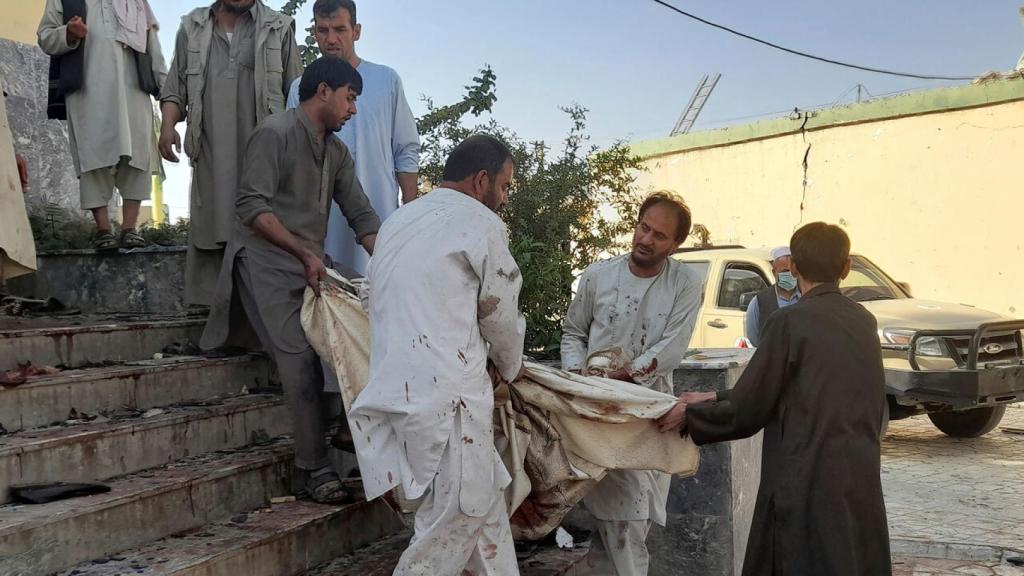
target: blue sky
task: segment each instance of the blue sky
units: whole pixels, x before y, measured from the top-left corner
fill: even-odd
[[[576,102],[588,108],[590,130],[594,143],[604,146],[616,140],[641,140],[666,136],[704,73],[719,72],[723,75],[694,130],[752,121],[749,117],[830,104],[859,83],[874,95],[952,84],[884,76],[802,59],[721,32],[677,15],[648,0],[523,0],[516,2],[489,0],[459,0],[423,1],[375,0],[357,3],[364,36],[356,46],[361,57],[393,67],[402,75],[413,112],[423,113],[422,94],[441,104],[456,100],[477,70],[488,63],[498,76],[494,117],[527,139],[557,143],[570,124],[558,107]],[[726,2],[674,0],[676,6],[705,18],[796,49],[859,64],[918,73],[956,76],[1011,69],[1024,50],[1024,28],[1017,12],[1024,0],[921,0],[838,2],[803,0],[733,0]],[[161,37],[165,52],[170,53],[180,16],[194,7],[210,3],[193,0],[150,0],[162,25]],[[188,169],[171,169],[166,187],[173,218],[186,215]],[[301,27],[309,23],[311,0],[298,18]],[[278,8],[284,0],[268,0],[270,6]],[[842,101],[856,98],[854,89]]]

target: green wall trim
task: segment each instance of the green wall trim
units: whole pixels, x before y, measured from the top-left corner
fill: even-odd
[[[1024,77],[1014,77],[1013,79],[999,80],[979,84],[912,92],[877,100],[800,113],[799,117],[793,116],[768,120],[660,139],[635,142],[630,145],[632,152],[645,159],[696,149],[716,147],[796,133],[802,130],[819,130],[837,126],[992,105],[1024,99]]]

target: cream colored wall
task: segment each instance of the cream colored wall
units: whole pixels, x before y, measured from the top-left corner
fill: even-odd
[[[971,304],[1010,316],[1024,316],[1024,100],[978,108],[876,121],[656,157],[646,162],[650,172],[639,177],[642,187],[672,189],[682,194],[691,206],[696,221],[709,227],[714,244],[740,243],[750,247],[782,245],[801,223],[822,220],[841,224],[851,236],[854,251],[868,256],[896,279],[910,283],[916,297]],[[806,193],[803,185],[805,152],[807,152]]]
[[[42,16],[45,0],[0,0],[0,37],[7,39],[29,44],[36,44],[36,30]]]

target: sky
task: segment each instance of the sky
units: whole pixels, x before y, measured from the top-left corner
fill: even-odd
[[[497,101],[492,116],[525,139],[557,145],[571,124],[558,107],[577,103],[587,108],[592,143],[604,147],[618,140],[639,141],[667,136],[704,74],[722,74],[693,131],[784,115],[795,107],[809,108],[856,101],[857,84],[865,86],[863,97],[958,84],[885,76],[803,59],[728,34],[680,16],[648,0],[441,0],[433,2],[405,0],[356,1],[363,34],[356,50],[362,58],[393,67],[401,76],[413,111],[418,115],[426,111],[421,97],[429,96],[438,104],[454,103],[479,69],[490,64],[497,76]],[[1024,0],[899,0],[863,0],[843,3],[814,0],[742,0],[718,1],[672,0],[673,4],[696,15],[791,48],[861,65],[929,75],[968,76],[1013,68],[1024,49],[1024,28],[1018,10]],[[171,54],[180,17],[193,8],[211,3],[194,0],[150,0],[159,21],[165,54]],[[188,167],[168,165],[165,199],[173,219],[187,215]],[[313,0],[309,0],[297,19],[300,28],[309,24]],[[285,0],[266,0],[277,9]]]

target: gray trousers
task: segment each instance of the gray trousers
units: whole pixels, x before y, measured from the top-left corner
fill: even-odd
[[[298,354],[283,352],[275,347],[260,313],[251,288],[253,284],[244,255],[236,257],[234,269],[234,285],[237,296],[252,327],[264,348],[271,356],[276,365],[283,385],[285,400],[291,416],[295,449],[295,465],[302,470],[316,470],[330,464],[325,438],[323,384],[324,380],[320,359],[312,348]]]

